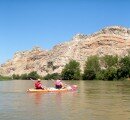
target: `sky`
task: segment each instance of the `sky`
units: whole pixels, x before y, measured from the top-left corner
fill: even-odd
[[[86,35],[91,34],[100,30],[105,27],[109,26],[113,26],[117,25],[125,27],[130,28],[130,0],[0,0],[0,64],[4,63],[8,60],[13,58],[14,54],[19,51],[31,50],[34,46],[38,46],[46,50],[50,50],[56,45],[63,42],[71,40],[74,35],[78,33],[84,34]]]

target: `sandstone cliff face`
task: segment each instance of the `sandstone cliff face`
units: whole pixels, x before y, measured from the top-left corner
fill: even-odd
[[[63,68],[65,64],[69,62],[69,60],[73,59],[81,63],[81,68],[83,71],[84,64],[87,59],[88,56],[93,55],[97,55],[102,56],[107,54],[110,55],[118,55],[123,57],[123,56],[127,55],[129,50],[130,50],[130,29],[129,29],[122,27],[117,26],[113,26],[111,27],[107,27],[98,32],[91,35],[88,35],[78,34],[73,37],[71,41],[67,42],[54,46],[51,50],[47,51],[40,49],[42,48],[36,47],[29,51],[18,52],[16,53],[15,54],[13,59],[8,61],[4,64],[1,65],[0,70],[0,74],[3,75],[9,76],[13,74],[21,74],[28,73],[32,71],[37,71],[38,73],[39,74],[43,76],[49,73],[60,73]]]

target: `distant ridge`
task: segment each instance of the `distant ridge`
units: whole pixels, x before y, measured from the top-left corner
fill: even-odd
[[[65,64],[69,62],[69,60],[73,59],[79,62],[80,62],[81,68],[82,70],[84,65],[84,64],[87,59],[88,56],[95,55],[103,56],[106,55],[116,55],[123,56],[127,55],[129,50],[130,50],[130,29],[120,26],[112,26],[104,28],[103,29],[91,35],[77,34],[70,40],[72,41],[62,43],[55,46],[50,50],[49,51],[45,50],[40,49],[42,48],[36,47],[31,50],[18,52],[15,53],[13,58],[0,66],[0,75],[4,75],[9,76],[13,74],[20,74],[28,73],[32,71],[37,71],[41,76],[45,75],[49,73],[60,73],[63,68]]]

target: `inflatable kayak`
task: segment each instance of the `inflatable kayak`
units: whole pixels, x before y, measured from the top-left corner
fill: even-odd
[[[76,91],[77,89],[77,85],[71,85],[73,86],[69,86],[63,89],[57,89],[53,87],[48,88],[44,89],[39,89],[31,88],[26,91],[28,92],[41,92],[45,93],[50,92],[63,92],[72,91]]]

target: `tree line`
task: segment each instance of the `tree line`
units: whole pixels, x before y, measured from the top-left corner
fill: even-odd
[[[129,55],[122,57],[114,56],[110,55],[106,55],[102,57],[100,57],[96,55],[88,57],[85,63],[83,71],[81,71],[80,67],[80,63],[75,60],[70,60],[70,62],[65,65],[65,66],[60,74],[59,73],[47,74],[46,76],[42,76],[38,75],[36,71],[33,71],[28,74],[26,74],[18,75],[14,74],[10,77],[0,76],[0,79],[30,79],[30,78],[34,79],[38,79],[38,78],[46,80],[55,79],[72,80],[118,80],[125,79],[130,77],[130,55]]]

